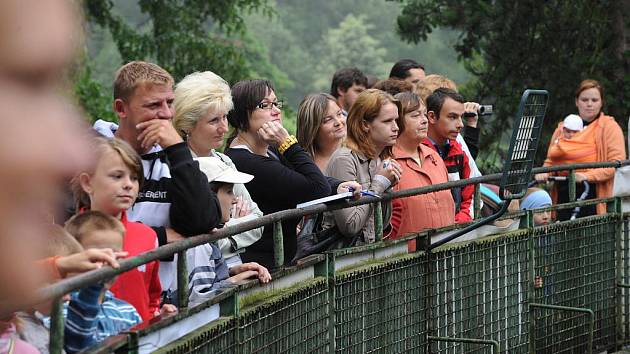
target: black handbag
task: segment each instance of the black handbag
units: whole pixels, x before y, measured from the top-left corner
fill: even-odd
[[[297,236],[297,244],[296,253],[291,263],[294,264],[299,260],[310,255],[321,253],[330,250],[350,247],[354,246],[362,233],[357,234],[352,237],[346,237],[341,233],[336,225],[327,229],[323,229],[322,223],[323,219],[323,214],[305,216],[301,229]]]

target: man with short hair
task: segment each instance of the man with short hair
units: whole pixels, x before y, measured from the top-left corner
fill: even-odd
[[[389,78],[393,78],[403,80],[408,82],[416,87],[422,79],[426,76],[425,71],[425,67],[421,64],[412,59],[402,59],[395,63],[390,72]]]
[[[205,176],[199,169],[198,163],[194,160],[186,144],[173,127],[172,120],[174,113],[172,105],[174,98],[172,76],[158,65],[140,61],[135,61],[124,65],[117,71],[114,87],[114,97],[113,108],[120,121],[120,125],[100,120],[94,124],[94,128],[103,135],[110,138],[117,137],[127,142],[141,155],[145,179],[135,204],[127,213],[129,220],[142,222],[156,230],[160,246],[170,240],[181,238],[180,234],[186,237],[210,232],[214,228],[220,224],[220,209],[216,195],[210,190]]]
[[[336,98],[337,102],[345,117],[360,93],[366,90],[368,80],[364,73],[358,69],[353,67],[354,68],[344,68],[337,71],[333,76],[330,94]]]
[[[426,99],[427,109],[427,115],[429,123],[428,137],[424,139],[423,144],[432,148],[442,157],[447,168],[448,176],[450,181],[470,178],[471,172],[468,155],[463,152],[462,145],[455,140],[463,126],[462,117],[465,111],[464,106],[464,99],[460,94],[453,90],[445,88],[438,88]],[[470,208],[474,191],[474,185],[468,185],[463,187],[451,189],[456,206],[456,212],[455,222],[460,223],[471,221],[472,217]]]

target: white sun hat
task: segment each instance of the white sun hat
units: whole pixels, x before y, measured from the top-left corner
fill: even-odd
[[[579,116],[575,114],[571,114],[564,118],[563,124],[564,128],[575,131],[581,131],[583,128],[583,121],[580,116]]]
[[[240,172],[224,163],[219,157],[200,157],[195,159],[199,164],[200,169],[207,177],[209,182],[240,183],[246,183],[252,180],[255,176]]]

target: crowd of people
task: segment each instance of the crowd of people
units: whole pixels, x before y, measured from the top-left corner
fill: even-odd
[[[114,78],[112,106],[119,122],[96,121],[92,127],[84,126],[59,91],[59,76],[71,61],[75,48],[66,38],[79,30],[71,19],[77,10],[71,4],[52,0],[39,3],[26,19],[14,1],[0,4],[0,18],[6,25],[0,32],[0,53],[12,53],[1,57],[0,98],[6,105],[5,115],[23,118],[8,126],[0,159],[11,166],[0,173],[3,192],[0,202],[3,247],[0,271],[1,290],[0,299],[15,299],[35,288],[106,265],[117,267],[120,259],[139,255],[162,245],[251,220],[319,198],[342,194],[352,199],[481,176],[475,161],[479,150],[478,103],[466,101],[452,81],[441,75],[425,75],[425,67],[411,59],[398,60],[385,80],[371,82],[358,68],[342,68],[332,76],[330,92],[309,94],[298,106],[296,138],[283,127],[283,101],[268,80],[243,80],[230,85],[215,72],[193,72],[177,83],[166,70],[150,62],[134,61],[119,67]],[[94,284],[67,296],[64,350],[72,354],[145,321],[177,312],[176,258],[149,262],[104,283]],[[378,220],[372,203],[327,212],[317,219],[317,229],[333,239],[326,248],[352,247],[376,242],[375,223],[383,224],[385,239],[398,239],[424,230],[473,221],[473,185],[381,202],[382,220]],[[213,296],[220,289],[254,279],[266,284],[277,267],[272,226],[257,228],[187,250],[189,306],[196,306]],[[622,131],[613,118],[603,114],[604,92],[598,81],[584,80],[575,95],[578,114],[568,116],[553,134],[545,165],[626,159]],[[51,301],[22,310],[0,321],[0,352],[48,353]],[[306,254],[300,243],[308,218],[282,221],[283,258],[288,266]],[[550,195],[543,189],[532,188],[520,203],[521,209],[539,209],[567,200],[568,186],[557,182]],[[576,179],[594,184],[587,199],[611,196],[613,169],[577,171]],[[15,28],[24,21],[33,24],[29,40],[9,41]],[[52,212],[63,191],[70,191],[72,203],[65,216]],[[502,203],[493,185],[482,187],[490,206]],[[544,210],[533,218],[537,225],[549,224],[554,217]],[[583,208],[583,216],[604,212],[603,207]],[[50,55],[43,60],[31,53],[48,48]],[[36,30],[38,21],[54,29],[45,33]],[[9,270],[30,269],[35,265],[36,275]],[[535,180],[548,181],[549,174],[538,174]],[[417,249],[413,240],[408,242],[410,251]]]

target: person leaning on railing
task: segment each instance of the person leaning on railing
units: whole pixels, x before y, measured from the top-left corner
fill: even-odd
[[[297,204],[327,196],[332,193],[348,191],[348,187],[355,186],[357,183],[328,179],[324,176],[312,159],[282,125],[282,118],[281,114],[282,102],[278,100],[271,83],[265,80],[247,80],[236,83],[232,88],[232,97],[235,108],[228,113],[228,121],[234,129],[228,148],[225,152],[232,160],[239,171],[256,176],[248,185],[248,189],[253,199],[265,214],[295,208]],[[265,227],[261,239],[249,247],[242,256],[243,262],[256,262],[268,268],[274,267],[274,252],[273,227]],[[284,260],[290,260],[294,258],[297,246],[296,231],[298,219],[282,221]]]
[[[174,92],[175,98],[173,104],[175,111],[173,126],[185,141],[193,157],[209,157],[219,161],[236,171],[236,167],[230,158],[226,155],[216,151],[223,145],[225,133],[228,131],[227,114],[233,107],[230,88],[226,81],[211,71],[199,72],[188,75],[177,84]],[[238,255],[243,252],[246,248],[261,238],[263,231],[263,226],[218,240],[217,243],[229,267],[242,263]],[[234,211],[226,225],[229,226],[259,218],[263,213],[254,201],[243,183],[236,183],[233,190],[237,200]]]
[[[346,117],[333,96],[325,93],[319,93],[306,96],[299,106],[297,118],[297,138],[298,142],[311,156],[316,164],[323,173],[332,155],[340,146],[346,135]]]
[[[400,180],[402,172],[400,165],[392,157],[392,147],[396,142],[399,130],[397,121],[401,113],[401,103],[383,90],[370,89],[361,93],[349,111],[347,123],[348,133],[345,145],[336,151],[331,158],[326,170],[328,176],[344,180],[355,180],[360,184],[363,190],[367,190],[378,195],[387,191]],[[324,213],[323,229],[336,226],[346,238],[345,246],[353,246],[375,242],[374,213],[374,204],[366,204]],[[391,212],[391,202],[382,202],[383,226],[389,225]]]
[[[574,134],[570,139],[561,136],[563,129],[563,122],[559,124],[552,136],[544,166],[578,163],[599,162],[622,160],[626,158],[625,146],[622,130],[613,117],[605,115],[602,110],[604,102],[604,94],[602,86],[597,81],[588,79],[581,82],[576,91],[575,102],[579,116],[583,119],[584,130]],[[586,181],[595,185],[595,189],[591,187],[586,199],[605,198],[612,196],[614,168],[578,170],[575,175],[576,184],[576,195],[580,195],[585,190],[581,182]],[[554,204],[568,202],[568,183],[556,183],[551,193]],[[603,204],[597,204],[596,208],[586,206],[581,208],[580,215],[585,216],[605,213],[607,207]],[[568,220],[571,215],[571,210],[558,211],[558,220]],[[536,180],[540,182],[547,181],[550,174],[542,173],[535,176]]]
[[[428,121],[425,103],[414,93],[410,92],[401,92],[394,97],[401,102],[402,110],[398,123],[400,131],[397,141],[393,148],[394,157],[401,166],[403,173],[399,182],[393,189],[401,190],[426,186],[448,182],[447,170],[443,161],[435,151],[420,143],[427,137],[428,127]],[[388,237],[393,239],[429,228],[439,228],[453,224],[455,220],[455,206],[450,190],[440,191],[392,200],[392,231]],[[408,242],[410,251],[415,251],[416,247],[415,239]]]
[[[40,248],[41,256],[52,257],[54,266],[46,277],[41,280],[42,286],[54,283],[58,280],[73,273],[92,270],[99,266],[94,260],[108,260],[107,265],[118,266],[116,258],[127,254],[122,252],[116,253],[111,248],[91,249],[84,251],[82,246],[74,238],[58,225],[47,225],[47,239]],[[22,311],[15,313],[11,321],[17,329],[17,333],[21,339],[36,347],[39,352],[48,354],[50,335],[49,329],[50,317],[53,306],[53,299],[48,299]],[[78,338],[69,333],[66,339],[72,340]],[[92,253],[92,260],[85,257],[88,252]],[[64,296],[64,300],[68,300],[69,296]]]

